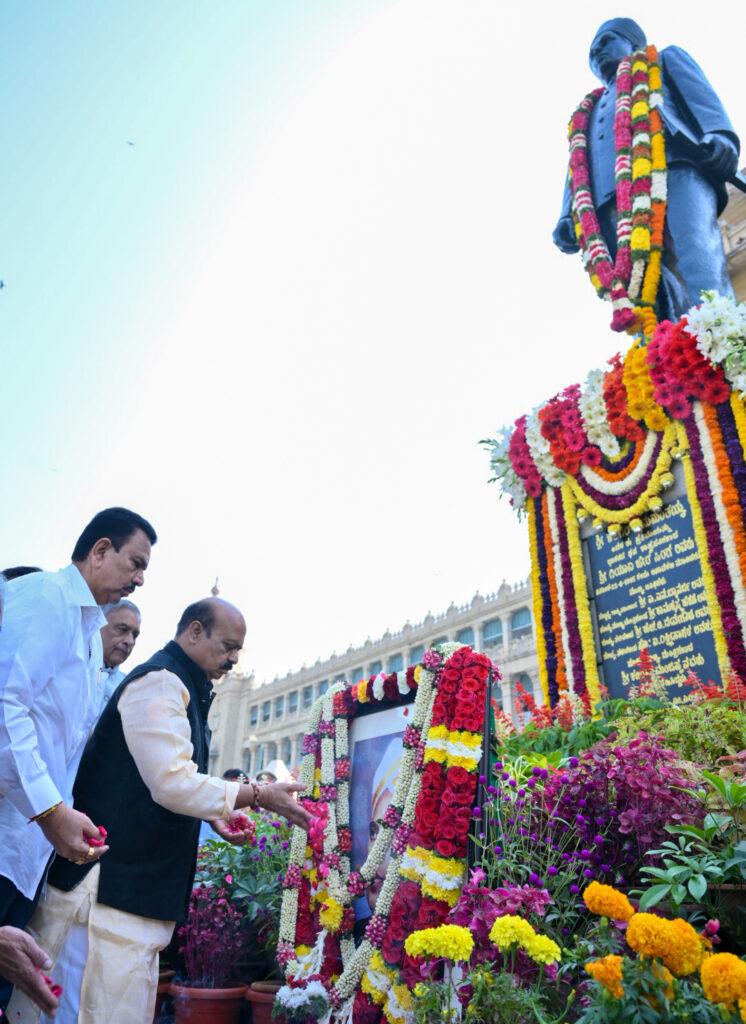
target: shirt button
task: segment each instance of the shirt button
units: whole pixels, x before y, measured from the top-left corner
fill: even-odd
[[[604,133],[600,133],[598,137],[600,139],[598,140],[603,140],[605,136],[604,137]]]

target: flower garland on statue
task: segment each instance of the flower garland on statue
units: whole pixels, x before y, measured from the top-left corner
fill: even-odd
[[[328,1022],[356,1020],[364,1011],[366,1020],[374,1019],[377,1006],[392,1024],[411,1019],[409,989],[400,976],[403,941],[423,914],[432,916],[434,903],[442,919],[460,893],[477,768],[480,762],[486,687],[491,664],[488,658],[452,644],[427,651],[422,665],[391,676],[381,675],[350,687],[334,687],[320,702],[311,723],[318,732],[307,735],[300,778],[310,796],[305,805],[318,816],[307,839],[301,829],[294,830],[281,917],[278,959],[285,966],[287,983],[278,994],[278,1003],[289,1011],[301,1009]],[[362,703],[396,699],[413,689],[417,691],[412,721],[405,731],[403,755],[392,803],[386,812],[373,848],[359,871],[350,871],[348,720]],[[390,850],[392,856],[363,942],[356,949],[352,937],[354,913],[351,903],[372,881]],[[432,820],[432,777],[436,769],[446,777],[437,823]],[[412,885],[419,898],[413,901]]]
[[[572,115],[568,128],[570,155],[569,181],[576,234],[586,269],[599,295],[613,304],[612,331],[640,330],[647,335],[651,334],[656,322],[653,309],[659,286],[666,198],[666,168],[663,126],[659,110],[662,103],[662,82],[656,47],[649,46],[622,59],[617,69],[614,129],[617,226],[617,253],[614,261],[602,233],[592,195],[588,157],[588,127],[592,111],[604,91],[601,87],[586,95]]]

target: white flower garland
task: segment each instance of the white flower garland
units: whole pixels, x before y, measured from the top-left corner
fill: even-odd
[[[556,466],[551,455],[549,443],[542,434],[538,412],[538,407],[528,415],[526,422],[526,438],[531,455],[538,470],[542,477],[553,487],[560,487],[565,482],[566,474]]]
[[[597,446],[606,457],[612,459],[617,458],[621,452],[619,442],[611,430],[607,416],[607,409],[604,394],[604,371],[600,369],[594,369],[589,372],[581,392],[579,403],[579,408],[581,419],[589,441]]]

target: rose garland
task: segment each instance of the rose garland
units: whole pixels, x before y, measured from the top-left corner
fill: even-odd
[[[586,269],[599,295],[611,300],[613,307],[612,330],[625,331],[638,327],[650,334],[656,322],[653,310],[659,282],[666,195],[666,169],[663,127],[658,108],[662,102],[662,84],[656,48],[650,46],[620,60],[617,71],[614,129],[617,226],[617,254],[613,262],[601,230],[592,195],[588,159],[588,127],[592,111],[604,91],[601,87],[586,95],[572,115],[568,130],[570,150],[569,180],[575,229]]]
[[[306,736],[301,776],[322,825],[311,829],[308,843],[302,830],[294,830],[281,917],[278,959],[285,965],[287,982],[277,1000],[289,1010],[302,1008],[329,1021],[376,1019],[375,1006],[392,1022],[407,1021],[412,1007],[408,989],[399,976],[396,952],[430,901],[447,911],[460,892],[470,813],[479,761],[489,659],[462,647],[442,666],[444,657],[456,644],[427,651],[422,666],[389,676],[378,676],[350,687],[334,687],[319,704],[311,720],[319,734]],[[359,704],[393,698],[417,689],[412,722],[405,731],[404,752],[394,796],[371,852],[358,873],[349,870],[349,765],[347,723]],[[356,950],[351,935],[354,919],[351,903],[372,880],[390,849],[393,855],[363,942]],[[434,837],[424,831],[433,765],[445,773],[450,787]],[[420,897],[416,910],[405,901],[414,884]],[[465,774],[469,784],[458,789],[458,771]],[[454,818],[458,805],[467,810]]]

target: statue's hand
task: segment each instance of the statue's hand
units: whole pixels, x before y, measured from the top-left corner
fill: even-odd
[[[568,217],[561,217],[554,230],[552,237],[554,243],[563,253],[570,254],[577,253],[579,250],[572,218]]]
[[[728,179],[734,175],[738,167],[738,149],[731,137],[718,133],[707,133],[702,140],[701,146],[703,151],[702,166],[711,174],[724,180]]]

